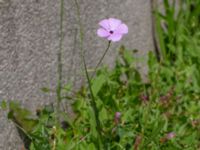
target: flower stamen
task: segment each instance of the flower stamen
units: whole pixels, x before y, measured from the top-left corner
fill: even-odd
[[[112,34],[115,32],[111,30],[109,33]]]

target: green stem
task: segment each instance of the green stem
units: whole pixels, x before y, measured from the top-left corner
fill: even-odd
[[[93,72],[91,79],[93,79],[95,74],[96,74],[96,72],[98,68],[102,62],[109,49],[111,45],[111,40],[110,42],[109,40],[108,45],[105,51],[99,61],[94,70],[94,74]]]
[[[100,121],[99,118],[99,113],[95,99],[92,89],[91,82],[87,68],[87,67],[84,55],[83,44],[83,40],[84,34],[82,25],[80,15],[80,8],[78,3],[77,0],[75,0],[75,4],[77,9],[78,20],[80,31],[80,42],[81,56],[84,67],[84,69],[87,80],[89,88],[91,99],[90,103],[95,115],[96,128],[100,139],[98,139],[99,142],[98,149],[101,149],[102,140],[101,127]]]
[[[98,109],[96,104],[94,95],[92,90],[91,81],[87,70],[87,66],[85,60],[84,55],[82,55],[83,65],[84,63],[84,68],[86,76],[88,83],[90,93],[91,97],[91,105],[95,114],[96,123],[97,127],[97,131],[101,134],[101,129],[100,125],[99,116]]]
[[[61,5],[60,6],[60,39],[59,50],[57,54],[58,68],[57,72],[58,72],[57,90],[56,93],[57,93],[57,97],[56,112],[57,121],[59,121],[59,115],[60,103],[62,99],[61,91],[62,87],[62,59],[63,43],[63,26],[64,10],[64,0],[60,0]]]

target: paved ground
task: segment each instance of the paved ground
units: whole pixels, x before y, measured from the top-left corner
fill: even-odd
[[[8,100],[13,99],[21,101],[24,105],[32,110],[43,104],[54,101],[54,95],[46,95],[41,92],[39,88],[46,86],[55,87],[56,81],[56,56],[59,46],[59,8],[60,4],[54,0],[0,0],[0,101],[4,99]],[[105,59],[104,63],[112,65],[116,55],[116,51],[122,43],[129,49],[139,49],[139,53],[136,57],[145,57],[148,51],[153,49],[153,45],[151,31],[151,18],[150,1],[144,0],[113,0],[79,0],[81,8],[81,17],[83,21],[85,33],[85,40],[84,45],[86,52],[87,63],[91,67],[95,65],[96,61],[101,55],[107,45],[106,41],[96,36],[96,30],[98,27],[99,20],[109,17],[115,17],[124,21],[129,27],[129,34],[120,42],[113,45]],[[76,44],[77,23],[76,9],[74,6],[73,0],[65,0],[64,45],[64,72],[65,80],[67,81],[71,80],[76,86],[81,84],[81,64],[79,56],[79,50]],[[21,150],[22,144],[18,136],[16,136],[16,131],[14,127],[6,118],[5,112],[0,111],[0,150]],[[143,62],[142,65],[142,71],[145,72],[146,68]]]

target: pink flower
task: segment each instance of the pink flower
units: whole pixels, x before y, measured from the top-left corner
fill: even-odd
[[[168,140],[173,138],[177,135],[173,132],[171,132],[167,134],[166,137]]]
[[[118,119],[120,119],[121,115],[121,113],[120,112],[116,112],[115,114],[115,118]]]
[[[115,124],[119,124],[121,116],[121,113],[120,112],[116,112],[115,115],[114,120]]]
[[[99,22],[100,27],[101,26],[97,31],[97,35],[100,37],[102,37],[114,42],[120,41],[123,36],[123,35],[128,33],[128,28],[126,24],[122,23],[122,21],[114,18],[108,18],[110,19],[105,19]]]
[[[172,132],[171,132],[167,134],[162,138],[161,137],[160,142],[163,143],[167,142],[167,141],[172,139],[176,137],[176,133]]]

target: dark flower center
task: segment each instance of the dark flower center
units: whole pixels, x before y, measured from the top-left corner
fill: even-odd
[[[110,33],[111,34],[113,34],[115,32],[111,30]]]

